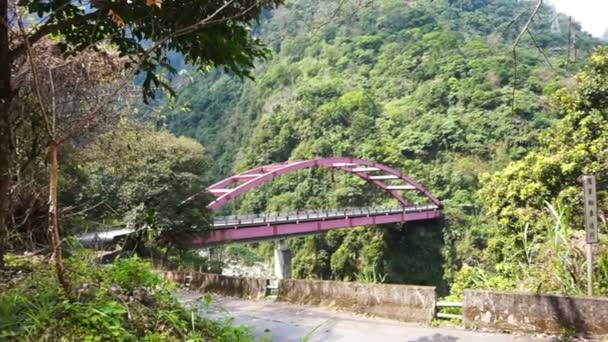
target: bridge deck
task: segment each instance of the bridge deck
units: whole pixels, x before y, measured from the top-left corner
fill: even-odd
[[[328,230],[359,226],[433,219],[441,216],[437,205],[421,205],[416,206],[393,208],[354,208],[338,210],[301,212],[297,213],[280,214],[221,217],[214,220],[214,229],[206,233],[195,235],[191,241],[191,246],[195,247],[213,244],[241,241],[253,241],[324,232]]]
[[[279,223],[287,223],[313,221],[349,217],[357,217],[374,215],[382,215],[398,213],[411,213],[438,209],[437,205],[417,205],[408,207],[387,207],[369,208],[371,207],[318,210],[312,210],[284,213],[277,213],[246,215],[235,215],[231,216],[215,217],[213,225],[214,229],[239,228],[244,227],[273,225]]]
[[[245,215],[237,216],[215,217],[212,230],[202,233],[193,233],[188,245],[194,248],[218,243],[257,241],[297,235],[320,233],[334,229],[370,225],[433,219],[440,217],[440,208],[433,204],[391,208],[355,208],[306,211],[278,214]],[[80,241],[86,246],[92,246],[113,241],[118,238],[131,234],[135,230],[128,228],[120,228],[103,231],[92,232],[81,236]]]

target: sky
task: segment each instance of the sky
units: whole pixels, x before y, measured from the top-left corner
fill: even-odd
[[[605,33],[608,28],[608,0],[547,0],[547,2],[552,4],[556,7],[558,11],[572,16],[576,21],[580,22],[584,30],[597,37],[601,37]]]

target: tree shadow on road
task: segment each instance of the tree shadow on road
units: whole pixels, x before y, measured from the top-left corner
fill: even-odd
[[[454,336],[444,335],[438,333],[430,336],[426,336],[418,338],[414,340],[410,340],[407,342],[454,342],[459,340],[459,338]]]

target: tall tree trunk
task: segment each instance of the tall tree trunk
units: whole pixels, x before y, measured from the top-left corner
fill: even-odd
[[[10,177],[10,172],[12,156],[11,150],[10,135],[11,122],[9,106],[12,95],[11,86],[11,64],[9,58],[9,50],[8,27],[4,24],[8,22],[8,0],[0,0],[0,269],[4,267],[4,256],[6,249],[8,230],[9,192],[11,178]]]
[[[7,245],[8,229],[9,194],[10,176],[10,162],[9,131],[10,127],[7,123],[6,116],[8,115],[8,111],[5,107],[9,106],[5,104],[0,104],[0,132],[0,269],[4,268],[4,257]]]
[[[59,167],[59,162],[58,158],[59,148],[58,144],[53,140],[48,147],[48,156],[50,165],[49,184],[49,194],[48,231],[51,243],[52,251],[52,258],[55,264],[56,271],[59,282],[67,293],[70,289],[66,274],[65,266],[63,261],[60,230],[58,215],[58,203],[57,194]]]
[[[9,199],[10,173],[10,165],[11,157],[9,134],[10,127],[8,121],[8,104],[0,104],[0,269],[4,268],[4,256],[6,251],[8,234]]]

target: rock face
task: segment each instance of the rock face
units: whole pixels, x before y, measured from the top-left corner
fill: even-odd
[[[236,262],[227,262],[222,271],[222,275],[236,277],[243,277],[266,278],[273,278],[274,276],[272,266],[261,262],[257,262],[250,266],[244,265],[240,263]]]
[[[536,333],[560,333],[566,330],[573,330],[577,332],[601,335],[608,335],[608,298],[582,297],[574,297],[555,295],[541,295],[473,290],[465,290],[464,294],[463,317],[465,328],[480,328],[490,330],[506,330]]]

